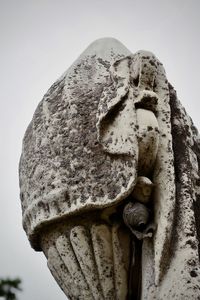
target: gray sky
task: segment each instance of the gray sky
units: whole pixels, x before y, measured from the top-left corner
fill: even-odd
[[[18,177],[18,162],[20,157],[22,137],[37,105],[53,82],[64,72],[92,41],[98,38],[108,36],[117,38],[132,52],[142,49],[152,51],[164,64],[168,78],[177,91],[181,101],[197,126],[200,128],[199,79],[200,61],[199,57],[200,49],[200,0],[156,0],[147,1],[141,0],[79,0],[53,0],[0,0],[0,60],[1,106],[0,129],[1,144],[0,151],[1,166],[0,181],[1,188],[0,231],[0,276],[20,276],[23,281],[23,293],[18,297],[22,300],[62,300],[66,298],[53,279],[46,265],[46,260],[43,254],[35,252],[31,249],[21,225],[21,210],[19,198]]]

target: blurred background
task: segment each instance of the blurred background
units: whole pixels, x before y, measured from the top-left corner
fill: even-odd
[[[18,162],[20,157],[22,138],[37,105],[47,90],[55,81],[73,62],[85,49],[95,39],[107,36],[118,38],[133,53],[141,49],[152,51],[165,66],[168,79],[178,92],[179,98],[196,125],[200,129],[200,120],[199,116],[200,108],[199,100],[200,70],[200,62],[199,58],[200,48],[200,0],[174,0],[153,0],[149,1],[139,0],[79,0],[0,0],[0,76],[1,94],[0,136],[1,140],[0,155],[1,164],[0,183],[1,191],[0,224],[0,277],[21,277],[23,292],[19,293],[19,300],[63,300],[67,298],[54,281],[46,265],[46,259],[42,253],[34,252],[30,246],[22,227],[18,182]]]

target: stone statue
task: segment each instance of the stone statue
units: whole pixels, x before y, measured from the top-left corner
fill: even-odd
[[[199,165],[200,153],[198,132],[176,96],[174,89],[167,80],[163,66],[151,52],[139,51],[134,55],[115,39],[108,38],[98,40],[91,44],[63,76],[54,83],[38,106],[25,134],[20,164],[20,184],[23,215],[23,225],[32,246],[37,251],[43,251],[47,257],[49,269],[60,286],[69,299],[182,299],[200,299],[199,239],[200,235],[200,192]]]

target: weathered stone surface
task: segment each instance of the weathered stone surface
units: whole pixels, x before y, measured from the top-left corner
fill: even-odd
[[[70,224],[61,225],[45,232],[42,236],[41,244],[46,256],[48,260],[48,265],[54,277],[67,296],[71,299],[117,299],[126,300],[128,293],[128,273],[130,257],[130,238],[128,230],[124,226],[117,224],[111,225],[96,221],[93,218],[92,222],[77,220],[74,225]]]
[[[103,99],[102,93],[105,87],[109,90],[109,96],[111,100],[115,97],[116,83],[110,79],[109,67],[113,62],[129,53],[123,45],[119,47],[115,40],[112,45],[100,41],[86,50],[67,72],[67,73],[52,86],[38,106],[24,137],[23,149],[20,166],[20,180],[24,227],[27,232],[34,247],[40,248],[37,239],[37,231],[44,223],[51,222],[57,219],[87,210],[102,208],[119,201],[127,196],[133,188],[136,175],[136,162],[137,156],[128,156],[126,147],[114,160],[107,152],[103,151],[102,146],[98,141],[96,128],[98,121],[97,112],[102,110],[103,104],[100,104],[100,99]],[[122,97],[120,93],[115,102],[121,101]],[[120,49],[117,53],[113,50],[116,46]],[[106,107],[104,114],[109,111]],[[134,145],[131,149],[134,153]]]
[[[103,39],[95,42],[84,52],[72,66],[50,89],[41,101],[25,134],[20,165],[20,183],[23,214],[23,224],[32,245],[37,250],[43,250],[47,256],[49,268],[63,290],[70,299],[124,299],[133,297],[136,289],[138,299],[200,299],[200,281],[199,252],[200,226],[199,135],[191,120],[179,102],[173,89],[167,80],[162,64],[151,52],[140,51],[133,55],[119,42],[113,39]],[[129,211],[123,209],[141,201],[150,213],[146,223],[152,224],[153,239],[145,238],[149,224],[144,224],[145,228],[131,229],[138,217],[134,219]],[[144,238],[143,242],[137,243],[138,236]],[[124,225],[129,223],[130,231]]]

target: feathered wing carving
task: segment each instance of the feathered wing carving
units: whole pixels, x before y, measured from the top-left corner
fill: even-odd
[[[45,237],[42,242],[43,248],[48,260],[48,266],[56,280],[67,296],[71,299],[107,299],[126,300],[128,292],[128,279],[130,255],[130,236],[126,229],[120,223],[116,223],[112,226],[100,222],[92,225],[79,225],[66,228],[65,234],[62,229],[62,234],[58,231]]]

